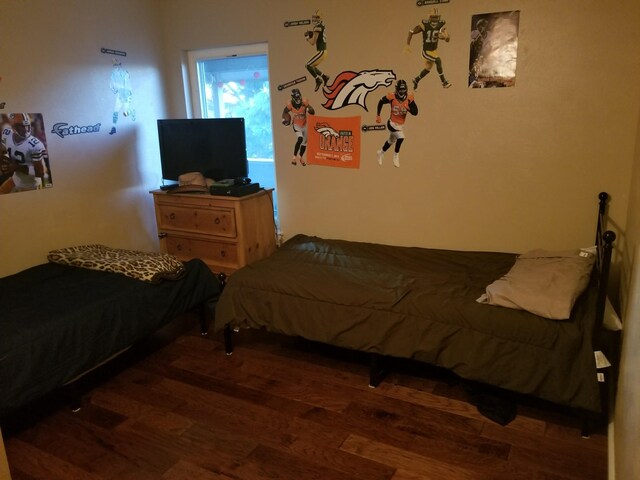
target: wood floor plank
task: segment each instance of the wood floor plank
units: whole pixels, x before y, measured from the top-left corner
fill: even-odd
[[[104,388],[122,394],[140,402],[145,403],[158,408],[170,411],[185,401],[184,399],[165,394],[153,388],[166,377],[137,369],[135,366],[119,374],[119,375],[104,385]]]
[[[369,480],[387,480],[391,478],[395,472],[395,468],[384,464],[374,460],[365,458],[351,453],[339,448],[343,441],[334,448],[319,444],[315,440],[315,438],[298,438],[286,449],[297,457],[304,458],[321,465],[331,465],[333,469],[340,471],[354,477]]]
[[[341,448],[346,451],[383,463],[393,468],[412,472],[433,480],[472,480],[480,478],[475,473],[464,468],[458,467],[452,464],[425,457],[406,450],[356,435],[352,435],[346,439]]]
[[[563,422],[556,423],[554,422],[545,422],[546,425],[545,436],[549,441],[561,441],[569,443],[581,449],[585,448],[594,450],[600,452],[606,451],[608,445],[608,441],[606,433],[593,432],[587,439],[578,434],[581,430],[581,426],[576,422],[572,422],[570,426]]]
[[[230,480],[233,478],[222,474],[215,473],[188,462],[181,460],[162,475],[162,480]]]
[[[280,409],[284,409],[288,411],[297,411],[301,408],[308,409],[309,407],[296,400],[292,400],[284,399],[273,394],[253,387],[247,386],[238,379],[231,378],[225,379],[220,379],[200,372],[186,370],[178,368],[172,365],[167,365],[150,363],[139,366],[140,368],[163,374],[166,378],[197,387],[202,389],[221,393],[261,405],[273,405]]]
[[[16,470],[23,472],[35,478],[40,478],[52,480],[64,480],[68,479],[85,480],[103,480],[104,477],[86,471],[53,455],[43,451],[36,447],[15,438],[7,447],[7,455],[11,458],[10,467],[10,471],[15,465]]]
[[[356,477],[337,470],[331,465],[316,463],[306,458],[302,458],[278,449],[260,445],[241,463],[233,471],[233,475],[246,480],[261,480],[268,479],[291,480],[369,480],[361,476]]]
[[[430,392],[388,382],[384,382],[372,391],[385,397],[401,400],[410,403],[430,408],[481,421],[486,420],[474,406],[463,400],[457,400]]]
[[[553,445],[543,441],[544,444],[533,447],[514,446],[509,459],[512,464],[524,468],[531,468],[535,467],[542,472],[564,475],[576,480],[603,480],[607,479],[608,471],[606,465],[606,460],[601,457],[593,455],[592,452],[581,452],[570,455],[554,450]]]
[[[285,408],[291,404],[286,398],[281,403],[279,409],[275,399],[271,399],[272,404],[256,404],[234,396],[200,389],[194,386],[167,379],[158,386],[164,392],[170,392],[188,399],[188,405],[184,405],[177,409],[181,414],[186,415],[203,425],[220,428],[222,422],[231,414],[244,418],[247,428],[264,432],[265,438],[277,439],[281,438],[280,443],[290,443],[294,437],[313,437],[315,442],[328,446],[338,446],[346,436],[346,432],[340,432],[333,429],[325,429],[320,425],[305,420],[297,416],[312,408],[308,406],[302,406],[298,409]],[[228,428],[238,428],[237,424],[231,423]]]
[[[163,473],[179,460],[178,454],[172,450],[178,450],[177,445],[172,445],[169,451],[164,451],[161,444],[154,444],[154,439],[137,433],[128,428],[120,428],[124,425],[128,425],[126,421],[111,430],[104,429],[86,420],[83,409],[78,415],[66,410],[58,412],[46,421],[65,432],[87,442],[98,444],[108,449],[118,456],[128,461],[134,470],[153,473],[159,475]]]
[[[85,471],[95,473],[99,472],[101,476],[107,479],[118,478],[132,468],[131,462],[125,461],[102,446],[86,442],[81,438],[71,435],[66,435],[64,430],[47,425],[42,425],[38,428],[20,435],[21,440],[26,441],[32,446],[63,461],[70,463]]]
[[[326,385],[321,395],[315,394],[316,390],[308,386],[313,383],[313,379],[290,378],[282,379],[285,373],[278,375],[278,371],[257,364],[247,369],[246,374],[239,384],[281,397],[285,397],[312,405],[339,411],[344,408],[347,402],[341,392],[338,392]],[[172,364],[175,367],[191,371],[197,371],[214,378],[227,377],[228,367],[218,367],[209,362],[187,357],[183,357]]]
[[[158,469],[146,468],[146,463],[141,455],[126,451],[119,451],[112,443],[114,438],[109,429],[104,429],[93,422],[94,415],[86,412],[93,409],[89,404],[79,413],[73,413],[67,410],[60,411],[46,419],[46,423],[21,434],[19,438],[39,446],[33,439],[34,435],[47,429],[58,433],[55,446],[51,441],[46,450],[57,456],[63,460],[83,466],[90,461],[90,455],[94,456],[97,460],[92,461],[89,470],[97,472],[106,479],[129,480],[147,480],[156,479]],[[77,444],[83,444],[86,451],[75,451]],[[62,454],[61,447],[66,453]]]
[[[193,421],[188,418],[181,416],[169,411],[136,400],[126,395],[120,394],[108,389],[104,389],[94,392],[91,396],[91,404],[110,410],[126,417],[129,421],[134,420],[138,422],[148,424],[157,428],[173,432],[178,434],[185,431],[193,425]]]
[[[354,370],[336,369],[335,363],[325,361],[326,357],[311,356],[308,352],[300,352],[299,356],[289,357],[287,362],[282,361],[282,356],[271,350],[265,351],[249,348],[237,347],[234,359],[243,359],[243,366],[262,365],[269,369],[283,372],[282,379],[312,379],[321,382],[327,379],[338,385],[345,385],[363,389],[368,388],[368,370],[363,366]],[[251,361],[252,365],[247,365],[247,360]],[[282,370],[283,364],[288,367]]]
[[[368,423],[377,424],[377,430],[396,430],[405,432],[409,435],[402,441],[397,443],[409,449],[416,449],[421,448],[428,456],[439,456],[448,452],[448,457],[472,463],[477,460],[480,464],[487,459],[508,459],[511,445],[507,443],[481,437],[478,433],[464,429],[451,428],[447,423],[447,417],[426,420],[422,418],[395,414],[386,412],[381,414],[379,410],[366,409],[359,405],[355,405],[344,413],[350,417],[364,418]]]
[[[543,434],[537,434],[533,435],[529,432],[508,426],[504,427],[487,421],[483,427],[482,436],[505,442],[518,447],[530,448],[533,443],[539,444],[539,449],[544,450],[549,446],[557,453],[569,457],[577,455],[581,457],[586,455],[593,458],[594,461],[600,463],[606,462],[607,452],[606,447],[604,447],[597,442],[592,442],[592,438],[586,439],[581,437],[580,432],[577,428],[572,431],[572,433],[562,437],[556,435],[550,436]]]

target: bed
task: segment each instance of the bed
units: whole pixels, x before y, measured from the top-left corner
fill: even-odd
[[[179,266],[172,274],[145,280],[113,271],[103,271],[103,267],[92,261],[94,268],[87,268],[51,261],[0,279],[0,306],[2,313],[0,320],[0,418],[66,384],[123,351],[139,340],[149,335],[182,313],[200,307],[201,332],[206,334],[213,307],[209,302],[216,300],[220,290],[218,280],[201,260],[191,260]],[[105,265],[117,265],[112,257],[108,257]]]
[[[510,308],[486,301],[491,286],[515,273],[517,264],[527,261],[527,256],[510,253],[459,251],[394,246],[321,238],[299,234],[287,241],[270,257],[242,268],[229,277],[216,307],[215,331],[224,331],[227,354],[233,351],[232,331],[247,327],[290,335],[372,354],[370,383],[373,387],[380,381],[378,361],[386,356],[412,359],[448,369],[462,378],[536,397],[586,412],[601,412],[602,406],[594,350],[600,350],[600,333],[604,312],[611,254],[616,234],[604,230],[607,193],[600,193],[599,198],[595,248],[577,250],[571,261],[593,255],[592,263],[581,272],[584,291],[575,293],[565,319],[550,319],[520,308]]]

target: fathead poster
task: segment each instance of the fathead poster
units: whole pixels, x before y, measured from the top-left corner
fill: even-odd
[[[0,148],[0,194],[4,194],[48,188],[52,186],[52,178],[42,113],[5,113],[1,114],[2,130]]]

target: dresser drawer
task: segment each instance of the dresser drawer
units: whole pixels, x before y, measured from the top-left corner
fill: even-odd
[[[172,254],[181,259],[199,258],[208,264],[217,264],[235,267],[238,262],[238,250],[236,244],[232,244],[204,239],[199,239],[168,234],[162,239],[167,253]]]
[[[208,234],[231,238],[237,237],[237,231],[234,210],[225,208],[198,208],[167,204],[158,204],[159,229],[179,230],[185,232],[192,232],[202,234]]]

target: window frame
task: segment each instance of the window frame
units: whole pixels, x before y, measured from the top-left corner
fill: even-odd
[[[266,55],[268,60],[268,43],[257,43],[253,44],[224,47],[215,47],[198,50],[191,50],[187,52],[187,61],[188,79],[191,109],[192,116],[195,118],[203,118],[202,100],[200,93],[200,73],[197,67],[198,62],[203,60],[216,59],[231,58],[256,55]]]

